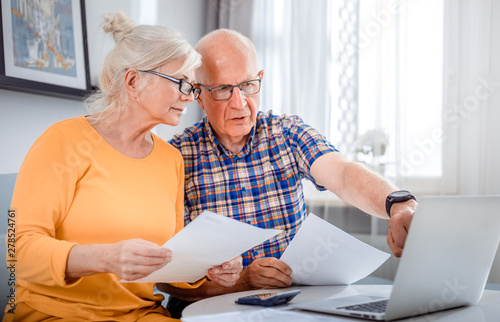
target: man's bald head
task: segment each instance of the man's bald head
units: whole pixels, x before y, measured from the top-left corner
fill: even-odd
[[[210,75],[213,75],[230,60],[238,60],[243,64],[247,64],[250,69],[255,71],[256,75],[258,71],[258,57],[255,47],[249,38],[236,31],[228,29],[217,29],[204,36],[198,43],[195,49],[202,55],[202,66],[196,70],[196,82],[210,85]]]

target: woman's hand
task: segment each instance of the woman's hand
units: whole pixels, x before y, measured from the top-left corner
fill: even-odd
[[[242,264],[242,258],[243,257],[239,256],[227,262],[226,262],[219,266],[216,266],[208,270],[208,275],[207,273],[208,278],[217,284],[226,287],[230,287],[234,285],[238,279],[243,267]]]
[[[108,262],[108,267],[111,273],[115,274],[126,280],[132,281],[147,276],[153,272],[163,267],[172,260],[172,254],[170,250],[161,247],[154,243],[140,239],[134,239],[130,240],[127,240],[113,244],[114,248],[113,254]]]
[[[131,281],[142,278],[163,267],[172,260],[172,254],[170,250],[161,247],[154,243],[140,239],[131,239],[112,244],[84,245],[77,245],[72,248],[68,257],[66,272],[66,280],[69,280],[98,273],[112,273],[117,275],[123,279]]]

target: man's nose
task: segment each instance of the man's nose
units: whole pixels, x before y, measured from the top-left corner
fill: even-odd
[[[231,107],[236,108],[243,108],[245,105],[245,97],[239,88],[240,87],[234,87],[233,91],[232,96],[230,99],[231,103]]]

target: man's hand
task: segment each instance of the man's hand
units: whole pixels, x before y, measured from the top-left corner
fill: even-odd
[[[219,266],[216,266],[208,270],[208,275],[207,273],[208,278],[217,284],[226,287],[230,287],[234,285],[238,280],[243,267],[242,264],[242,257],[238,256],[230,261],[226,262]]]
[[[292,271],[288,265],[281,261],[273,257],[268,257],[264,258],[259,258],[254,260],[248,267],[244,269],[240,276],[238,283],[242,285],[245,290],[255,289],[278,288],[289,287],[292,283],[291,275]]]
[[[218,295],[257,289],[276,288],[282,288],[290,286],[292,282],[291,275],[292,269],[283,262],[273,257],[255,259],[252,263],[239,274],[239,277],[233,286],[225,287],[220,283],[216,283],[213,272],[209,272],[208,277],[213,280],[204,282],[200,287],[193,289],[183,289],[164,283],[158,283],[157,286],[160,291],[168,293],[173,296],[185,301],[197,301],[206,298]]]
[[[417,206],[417,202],[413,200],[409,200],[401,203],[396,203],[392,205],[391,210],[391,217],[389,221],[389,231],[387,237],[387,242],[396,257],[401,257],[403,250],[406,238],[410,227],[411,221],[415,212]]]

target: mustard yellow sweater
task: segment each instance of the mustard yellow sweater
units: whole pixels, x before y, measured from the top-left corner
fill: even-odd
[[[154,148],[146,158],[134,159],[123,155],[107,143],[83,116],[57,123],[48,128],[37,140],[28,153],[18,174],[11,207],[15,212],[16,237],[15,252],[16,257],[15,270],[17,279],[15,300],[19,304],[17,309],[31,310],[53,316],[93,321],[112,320],[134,321],[156,308],[163,295],[153,295],[154,283],[119,283],[120,278],[113,274],[97,274],[81,278],[69,285],[65,280],[66,261],[71,248],[77,244],[92,244],[115,243],[127,239],[140,238],[162,245],[184,226],[183,213],[184,166],[181,154],[168,143],[153,134]],[[176,286],[191,288],[199,286],[186,284]],[[19,316],[27,312],[17,312]]]

